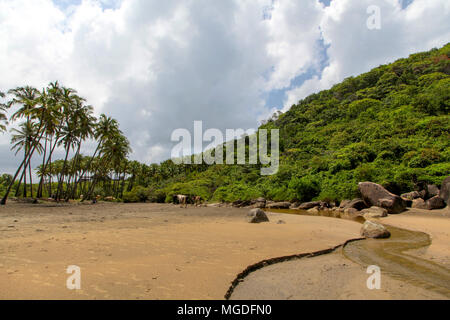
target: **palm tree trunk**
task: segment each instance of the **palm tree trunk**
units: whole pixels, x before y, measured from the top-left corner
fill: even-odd
[[[41,176],[39,184],[36,198],[42,198],[43,188],[44,180],[46,171],[45,168],[46,167],[45,165],[46,155],[47,149],[48,135],[46,135],[45,142],[42,165],[42,169]]]
[[[59,201],[61,196],[64,179],[65,174],[65,170],[68,157],[70,150],[70,146],[66,146],[66,153],[63,165],[62,170],[58,183],[56,198],[57,203]]]
[[[33,183],[32,176],[31,161],[28,162],[29,169],[30,185],[30,197],[33,198]]]
[[[10,192],[13,185],[23,166],[27,167],[27,158],[29,162],[29,160],[32,156],[36,148],[36,147],[40,142],[44,134],[44,132],[42,132],[39,138],[33,148],[30,148],[24,159],[17,170],[4,196],[0,202],[0,205],[5,205]],[[38,133],[41,129],[42,124],[41,124],[38,130]]]

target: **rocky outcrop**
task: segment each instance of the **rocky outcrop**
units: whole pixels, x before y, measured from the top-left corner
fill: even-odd
[[[413,192],[406,193],[401,195],[402,198],[413,200],[420,198],[421,198],[421,194],[417,191],[411,191]]]
[[[261,197],[251,201],[251,207],[254,208],[258,208],[262,209],[266,207],[266,199]]]
[[[291,204],[290,209],[298,209],[301,204],[300,202],[295,202]]]
[[[440,193],[440,192],[439,188],[435,185],[427,185],[427,197],[431,199],[432,198],[439,195]]]
[[[373,206],[373,207],[366,209],[362,210],[361,213],[366,219],[374,218],[378,218],[387,217],[388,213],[389,212],[385,209],[380,207]]]
[[[249,223],[253,223],[255,224],[265,222],[269,222],[269,219],[264,211],[258,208],[251,210],[248,216],[249,216]]]
[[[319,209],[316,207],[312,208],[307,210],[308,213],[316,215],[319,214]]]
[[[442,183],[439,196],[442,198],[447,205],[450,206],[450,177],[447,177]]]
[[[343,209],[352,201],[350,200],[343,200],[340,204],[339,208]]]
[[[363,225],[361,229],[361,235],[367,238],[373,238],[377,239],[388,238],[391,236],[390,232],[382,225],[378,223],[371,221],[366,221]]]
[[[272,209],[289,209],[291,204],[290,202],[276,202],[267,205],[267,208]]]
[[[354,208],[346,208],[340,215],[340,216],[342,219],[346,219],[353,220],[359,218],[357,217],[361,217],[361,212]]]
[[[234,207],[239,208],[247,207],[251,205],[251,201],[249,200],[238,200],[232,203],[233,208]]]
[[[319,201],[313,201],[315,202],[310,202],[302,203],[298,208],[298,209],[303,210],[308,210],[317,207],[321,206],[321,202]]]
[[[414,200],[413,199],[412,208],[421,209],[427,209],[427,206],[425,200],[421,199],[423,198],[419,198]]]
[[[446,205],[443,199],[438,196],[436,196],[426,201],[422,199],[417,199],[413,200],[412,208],[429,210],[433,210],[445,208]]]
[[[361,194],[365,202],[371,206],[376,206],[384,208],[388,211],[389,214],[397,214],[402,212],[406,210],[406,203],[401,197],[391,193],[380,185],[370,182],[361,182],[358,187]]]

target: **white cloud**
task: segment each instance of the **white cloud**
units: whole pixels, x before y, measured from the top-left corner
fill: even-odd
[[[447,43],[450,39],[450,2],[445,0],[416,0],[403,11],[399,0],[361,0],[357,1],[345,0],[333,0],[325,10],[320,27],[322,31],[325,43],[329,46],[327,53],[329,60],[329,65],[317,76],[307,81],[303,85],[288,92],[288,98],[285,104],[285,110],[295,103],[313,92],[317,92],[341,81],[346,77],[359,75],[381,64],[386,64],[415,52],[428,50],[434,47],[439,47]],[[380,6],[381,12],[381,30],[369,30],[366,23],[369,16],[366,9],[372,5]]]
[[[160,161],[170,156],[170,133],[177,128],[192,128],[194,120],[203,120],[205,128],[249,128],[257,126],[257,121],[272,111],[266,108],[262,96],[271,90],[289,88],[293,79],[312,70],[316,70],[317,75],[287,93],[286,108],[310,93],[326,88],[350,75],[355,75],[413,52],[444,44],[449,38],[449,3],[445,0],[416,0],[403,11],[396,0],[333,0],[328,8],[315,0],[291,0],[275,1],[271,20],[262,20],[263,9],[271,0],[243,1],[212,1],[202,0],[174,1],[138,0],[83,0],[79,5],[70,5],[70,1],[59,2],[57,6],[50,0],[0,0],[0,75],[0,91],[27,84],[41,88],[51,81],[59,80],[65,85],[75,88],[94,106],[97,113],[104,112],[118,119],[134,150],[133,158],[146,162]],[[371,31],[366,28],[366,9],[369,4],[379,4],[382,10],[382,30]],[[319,70],[323,54],[322,40],[329,46],[327,50],[329,65],[323,70]],[[4,135],[0,137],[0,144],[7,145],[8,136]],[[6,167],[6,157],[2,157],[0,167]]]

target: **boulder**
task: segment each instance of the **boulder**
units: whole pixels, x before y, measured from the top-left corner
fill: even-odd
[[[340,204],[339,208],[343,208],[342,209],[346,207],[351,201],[352,200],[343,200]]]
[[[312,208],[306,211],[309,213],[312,214],[319,214],[319,209],[317,207],[313,207],[315,208]]]
[[[361,235],[367,238],[374,238],[378,239],[385,238],[389,238],[391,234],[390,233],[384,226],[378,223],[368,220],[363,225],[361,229]]]
[[[357,218],[361,216],[361,212],[354,208],[346,208],[343,213],[340,214],[340,218],[352,220]]]
[[[319,201],[313,201],[315,202],[310,202],[302,203],[298,208],[298,209],[303,210],[307,210],[311,209],[315,207],[319,207],[321,204],[321,202]]]
[[[440,196],[449,207],[450,205],[450,176],[445,179],[444,180],[441,187],[439,196]]]
[[[415,199],[422,198],[420,193],[417,191],[411,191],[413,192],[406,193],[401,195],[402,198],[413,200]]]
[[[291,204],[290,209],[298,209],[301,204],[300,202],[295,202]]]
[[[384,208],[388,211],[389,214],[397,214],[402,212],[406,210],[406,204],[404,200],[400,197],[391,193],[380,185],[370,182],[361,182],[358,187],[361,194],[363,198],[366,203],[372,206],[376,206]]]
[[[351,201],[347,203],[347,205],[343,208],[346,209],[353,208],[359,211],[364,209],[368,207],[364,200],[358,198],[358,199],[351,200]]]
[[[432,198],[436,196],[439,196],[440,191],[438,187],[435,185],[427,185],[427,194],[428,198]]]
[[[387,217],[388,213],[388,212],[386,209],[374,206],[373,207],[366,209],[362,210],[361,213],[364,217],[366,219],[374,218],[378,218]]]
[[[269,220],[266,214],[263,210],[256,208],[257,209],[252,209],[249,214],[249,223],[255,223],[269,222]]]
[[[267,208],[272,209],[289,209],[291,205],[291,203],[289,202],[276,202],[267,205]]]
[[[414,200],[413,199],[412,208],[421,209],[427,209],[427,206],[425,200],[421,199],[423,198],[419,198]]]
[[[445,208],[446,206],[445,201],[441,198],[438,196],[436,196],[426,201],[426,206],[428,210],[432,210]]]

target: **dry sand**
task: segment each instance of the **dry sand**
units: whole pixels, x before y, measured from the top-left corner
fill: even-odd
[[[332,247],[359,236],[360,225],[354,222],[328,218],[274,214],[269,214],[270,223],[255,225],[246,222],[247,209],[221,208],[192,208],[184,209],[171,205],[145,204],[110,204],[57,206],[20,204],[11,202],[6,206],[0,207],[0,299],[222,299],[236,275],[249,265],[268,258],[321,250]],[[70,264],[81,267],[81,290],[67,290],[66,285],[66,269]],[[287,224],[276,224],[282,218]]]
[[[446,266],[450,268],[450,208],[448,207],[441,210],[433,210],[433,211],[417,209],[411,209],[402,214],[396,215],[389,215],[387,218],[380,220],[385,224],[414,231],[419,231],[429,234],[432,240],[432,244],[429,247],[410,253],[430,260]]]

